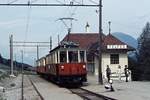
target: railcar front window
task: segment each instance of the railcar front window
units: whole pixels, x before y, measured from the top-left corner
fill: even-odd
[[[69,61],[70,63],[74,63],[78,62],[78,52],[76,51],[70,51],[68,52],[69,56]]]
[[[81,62],[82,62],[86,61],[84,59],[84,51],[80,51],[80,56]]]
[[[60,61],[61,63],[66,62],[67,62],[67,58],[66,51],[61,51],[60,54]]]

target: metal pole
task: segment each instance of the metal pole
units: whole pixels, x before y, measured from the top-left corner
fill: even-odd
[[[16,65],[16,53],[15,56],[15,60],[14,67],[14,71],[17,72]]]
[[[37,61],[39,58],[39,46],[37,44]]]
[[[50,50],[52,50],[52,37],[50,35]]]
[[[69,42],[70,35],[71,29],[72,28],[68,28],[68,31],[67,42]]]
[[[22,64],[22,74],[23,72],[23,50],[21,50],[21,54]]]
[[[13,35],[11,35],[10,38],[10,54],[11,66],[11,72],[10,76],[13,76]]]
[[[21,70],[22,76],[22,82],[21,86],[22,84],[21,95],[21,100],[25,100],[24,99],[23,93],[24,95],[23,88],[23,82],[24,78],[23,73],[24,75],[23,70],[23,49],[21,52],[22,64],[22,72]]]
[[[11,34],[9,38],[9,43],[10,45],[9,44],[10,50],[10,68],[11,66]],[[10,76],[11,74],[11,68],[10,70]]]
[[[102,0],[99,0],[99,63],[98,74],[98,78],[99,84],[103,84],[102,73],[102,64],[101,66],[102,62]]]

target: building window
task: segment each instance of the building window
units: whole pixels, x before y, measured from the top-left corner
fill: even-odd
[[[113,64],[119,64],[119,54],[111,54],[110,57],[110,63]]]

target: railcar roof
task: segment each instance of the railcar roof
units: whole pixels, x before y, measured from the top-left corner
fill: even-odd
[[[41,57],[40,59],[36,60],[36,62],[46,58],[47,57]]]
[[[59,49],[60,50],[73,49],[79,49],[79,44],[69,41],[69,42],[66,41],[60,44],[60,45],[56,47],[52,50],[51,49],[50,53],[54,51]]]

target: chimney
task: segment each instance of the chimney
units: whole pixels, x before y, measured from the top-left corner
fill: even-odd
[[[109,36],[111,33],[111,21],[108,22],[109,26]]]
[[[89,31],[89,28],[90,26],[87,21],[85,28],[86,33],[90,32]]]

